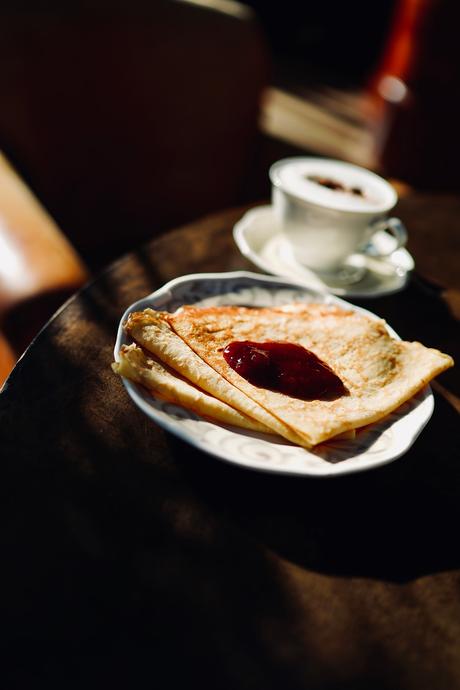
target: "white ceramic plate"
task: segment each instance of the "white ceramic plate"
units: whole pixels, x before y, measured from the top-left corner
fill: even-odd
[[[165,429],[203,451],[216,457],[246,468],[278,473],[309,476],[334,476],[363,471],[388,463],[403,455],[413,443],[431,416],[433,409],[433,397],[429,386],[380,423],[374,424],[359,432],[354,440],[327,442],[310,451],[291,444],[284,439],[213,423],[186,409],[156,398],[141,387],[125,379],[124,385],[135,404],[150,418]],[[116,360],[121,346],[130,342],[123,330],[122,325],[130,312],[142,310],[148,307],[172,312],[185,303],[204,306],[223,305],[272,306],[296,302],[319,302],[336,304],[375,316],[330,294],[320,293],[285,280],[244,272],[215,274],[196,274],[181,277],[170,282],[154,293],[130,306],[120,321],[115,348]],[[389,328],[391,335],[398,337],[394,331]]]
[[[366,269],[363,277],[356,283],[339,287],[327,284],[314,272],[296,261],[291,248],[279,228],[271,205],[263,205],[247,211],[234,228],[233,234],[235,242],[241,253],[256,266],[267,273],[297,281],[301,285],[347,298],[372,298],[397,292],[406,286],[410,273],[414,268],[413,258],[404,247],[391,252],[395,240],[384,232],[378,233],[373,240],[373,246],[381,252],[390,252],[386,258],[376,258],[369,254],[355,254],[354,259]]]

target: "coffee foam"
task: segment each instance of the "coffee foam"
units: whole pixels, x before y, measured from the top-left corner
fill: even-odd
[[[396,193],[389,183],[373,173],[363,168],[340,161],[316,158],[292,158],[280,161],[272,166],[270,173],[273,184],[288,193],[302,200],[332,209],[354,212],[383,212],[392,208],[396,202]],[[363,196],[355,195],[348,191],[333,190],[309,179],[309,177],[326,178],[338,183],[349,189],[358,188],[362,190]]]

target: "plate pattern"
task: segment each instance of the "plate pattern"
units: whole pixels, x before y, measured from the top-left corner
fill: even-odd
[[[160,400],[130,381],[124,379],[124,384],[133,401],[157,424],[203,451],[240,466],[264,471],[305,476],[333,476],[366,470],[391,462],[405,453],[428,421],[433,411],[433,396],[428,386],[381,422],[360,430],[354,440],[329,441],[310,451],[293,445],[279,437],[247,431],[209,421],[177,405]],[[295,302],[333,303],[375,316],[332,295],[297,286],[285,280],[243,272],[222,274],[197,274],[176,279],[151,295],[130,306],[121,319],[115,349],[115,359],[122,344],[129,342],[122,327],[128,313],[150,307],[172,312],[184,304],[193,304],[201,306],[239,305],[254,306],[275,306]],[[391,335],[398,337],[394,331],[389,328]]]

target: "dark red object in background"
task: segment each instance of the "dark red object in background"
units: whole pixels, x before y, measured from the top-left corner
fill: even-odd
[[[410,32],[405,34],[402,24],[395,26],[387,58],[401,56],[401,50],[410,49],[402,74],[407,90],[405,97],[393,105],[381,158],[382,169],[386,175],[398,178],[420,189],[429,190],[460,191],[460,140],[458,132],[458,124],[460,120],[460,43],[458,39],[458,29],[460,22],[460,4],[453,0],[422,2],[418,0],[405,0],[401,5],[416,12]]]

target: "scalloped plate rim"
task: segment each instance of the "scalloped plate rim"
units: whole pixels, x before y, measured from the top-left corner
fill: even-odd
[[[331,478],[370,470],[390,463],[400,458],[408,451],[430,419],[434,409],[434,400],[430,385],[426,386],[411,400],[415,401],[415,407],[394,423],[399,422],[412,413],[421,408],[421,420],[397,452],[390,456],[372,462],[368,460],[361,465],[347,464],[347,460],[332,463],[324,460],[312,468],[304,469],[265,465],[259,461],[246,458],[242,460],[217,446],[208,444],[192,434],[169,413],[163,412],[147,402],[145,396],[149,394],[136,384],[122,377],[123,384],[129,395],[138,408],[153,421],[170,433],[209,455],[242,468],[268,473],[299,477],[322,478]],[[243,280],[252,281],[260,287],[277,285],[296,290],[311,296],[324,303],[337,304],[374,318],[379,318],[370,311],[350,303],[338,296],[301,285],[290,279],[244,271],[193,273],[174,278],[155,291],[131,304],[124,312],[119,323],[114,351],[115,360],[118,360],[118,352],[122,344],[127,342],[122,326],[129,314],[153,305],[158,308],[165,308],[165,298],[173,299],[175,290],[188,283]],[[238,436],[273,444],[268,435],[267,436],[210,421],[191,411],[190,421],[208,425],[212,428]],[[302,452],[321,460],[317,455],[283,440],[275,445]],[[386,323],[388,331],[393,337],[400,339],[399,335]],[[185,409],[172,403],[166,404],[180,410]],[[160,402],[153,395],[154,402]],[[355,460],[355,456],[348,459]]]

